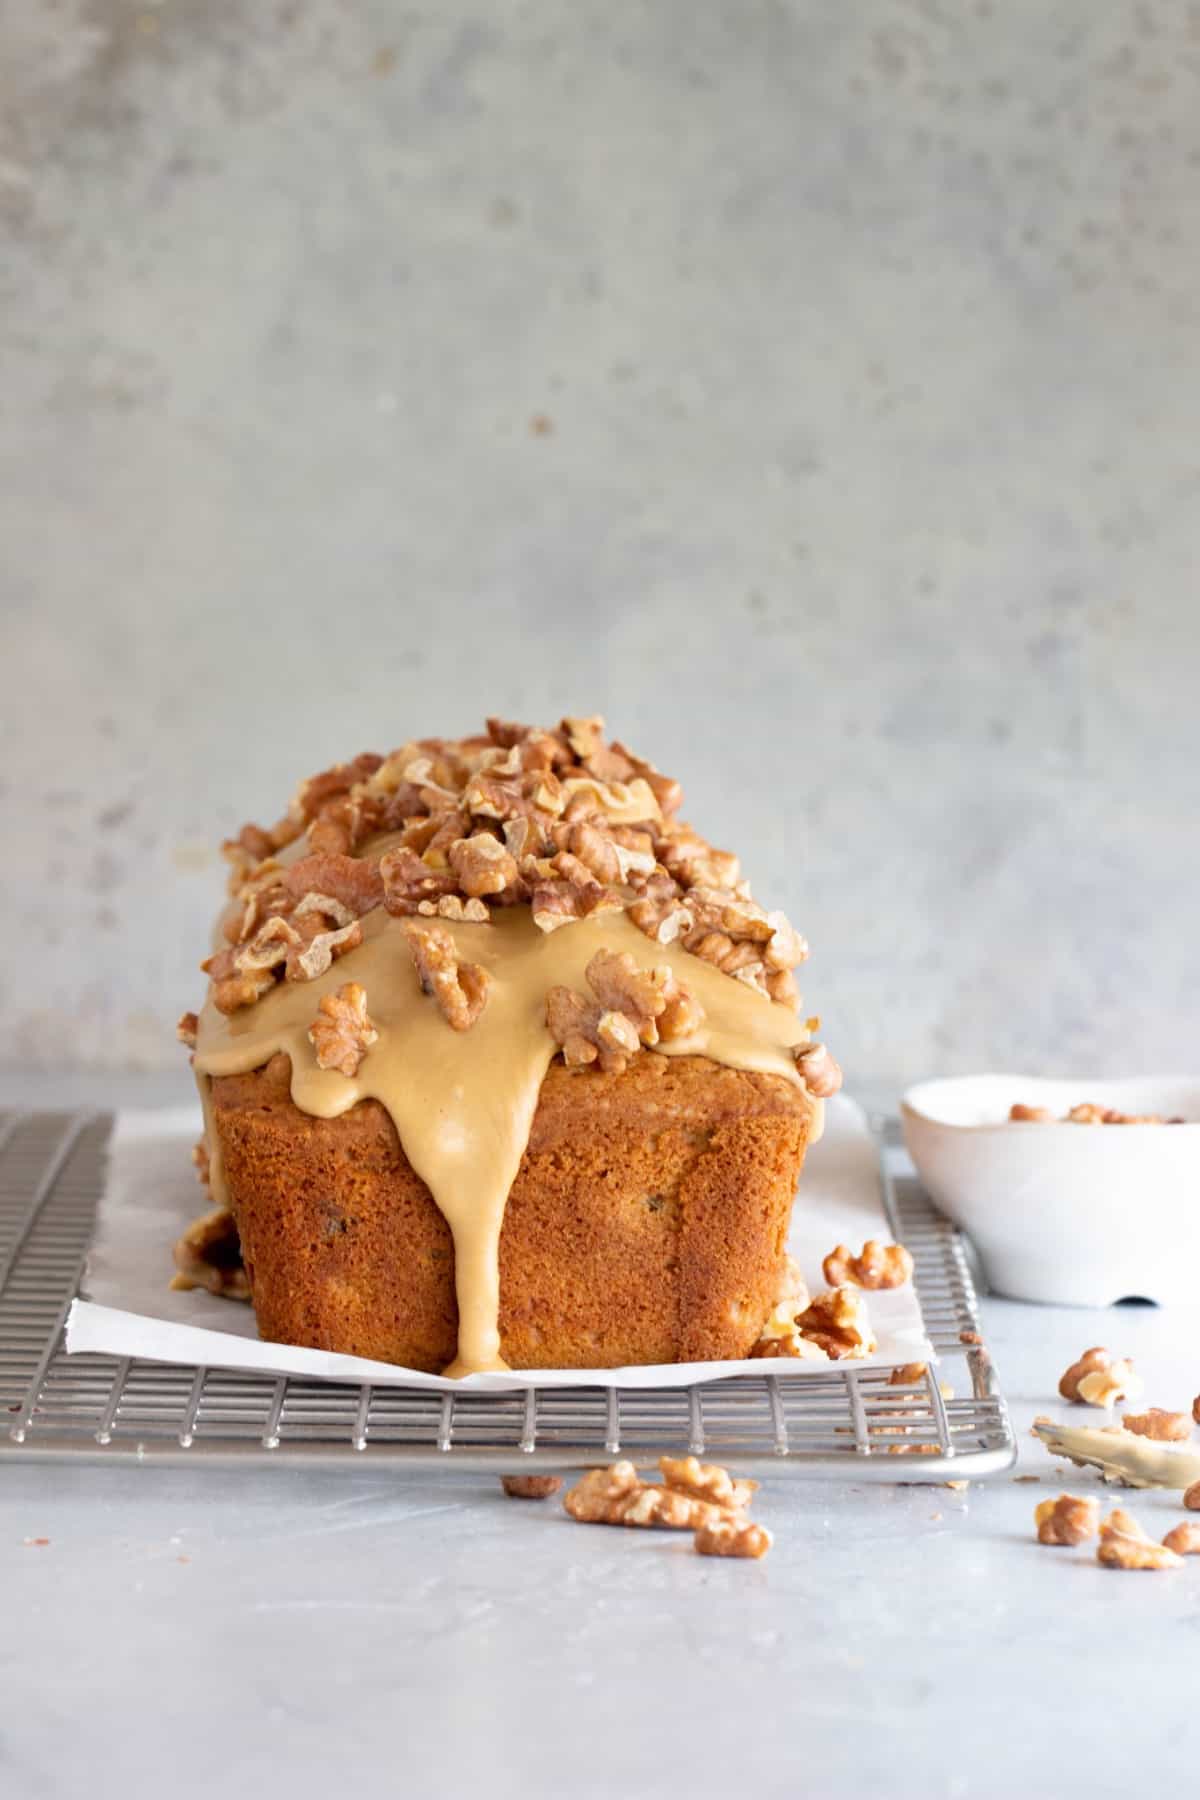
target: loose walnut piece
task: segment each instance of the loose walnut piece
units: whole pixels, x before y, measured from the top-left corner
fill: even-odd
[[[755,1559],[759,1559],[767,1554],[773,1543],[772,1534],[765,1528],[754,1523],[719,1520],[702,1526],[695,1532],[694,1549],[702,1555]]]
[[[216,1296],[247,1301],[250,1297],[249,1283],[242,1260],[239,1236],[232,1211],[223,1206],[218,1206],[201,1215],[189,1225],[174,1246],[174,1259],[177,1271],[170,1284],[173,1289],[185,1291],[200,1287]]]
[[[1200,1524],[1185,1520],[1169,1530],[1162,1540],[1164,1547],[1180,1556],[1191,1555],[1200,1555]]]
[[[1047,1108],[1019,1103],[1014,1103],[1010,1109],[1009,1118],[1011,1122],[1052,1122],[1054,1118],[1052,1111]]]
[[[876,1240],[866,1240],[860,1255],[854,1256],[847,1246],[840,1244],[824,1258],[823,1271],[826,1282],[833,1288],[849,1283],[868,1290],[881,1290],[899,1287],[911,1279],[914,1265],[912,1255],[903,1245],[896,1243],[886,1245]]]
[[[1186,1414],[1173,1412],[1152,1406],[1141,1414],[1123,1414],[1122,1425],[1124,1429],[1139,1436],[1158,1441],[1177,1442],[1186,1440],[1190,1435],[1192,1422]]]
[[[633,1463],[623,1461],[606,1468],[589,1471],[564,1497],[564,1507],[570,1516],[580,1522],[628,1526],[694,1530],[714,1519],[735,1518],[739,1516],[674,1489],[640,1481]]]
[[[1034,1515],[1039,1543],[1051,1545],[1075,1545],[1098,1534],[1099,1526],[1099,1501],[1094,1497],[1078,1497],[1063,1493],[1056,1499],[1043,1500],[1036,1508]]]
[[[659,1457],[659,1467],[667,1487],[718,1506],[740,1511],[749,1505],[759,1485],[756,1481],[732,1477],[726,1469],[718,1465],[703,1464],[694,1456],[676,1459],[664,1455]]]
[[[551,1497],[560,1491],[563,1485],[561,1478],[553,1475],[522,1474],[501,1476],[502,1491],[509,1497],[527,1500],[542,1500]]]
[[[453,937],[440,925],[409,919],[404,930],[423,991],[434,998],[447,1022],[455,1030],[464,1031],[473,1025],[486,1006],[491,978],[481,965],[460,961]]]
[[[320,999],[318,1013],[307,1034],[314,1047],[318,1066],[327,1070],[337,1070],[348,1078],[354,1077],[367,1051],[378,1040],[378,1033],[366,1010],[366,991],[359,983],[349,982]]]
[[[797,1333],[823,1350],[832,1360],[853,1359],[868,1355],[877,1347],[860,1291],[849,1285],[840,1285],[814,1297],[808,1308],[795,1319]]]
[[[1059,1379],[1058,1390],[1062,1397],[1071,1401],[1079,1400],[1079,1382],[1084,1376],[1097,1372],[1109,1370],[1112,1360],[1110,1353],[1103,1347],[1095,1346],[1084,1351],[1077,1361],[1068,1367]]]
[[[1200,1394],[1193,1399],[1192,1406],[1192,1418],[1195,1423],[1200,1424]]]
[[[898,1366],[892,1370],[888,1382],[888,1386],[903,1386],[916,1385],[924,1382],[929,1371],[925,1363],[910,1363]]]
[[[1102,1566],[1131,1570],[1157,1570],[1182,1566],[1182,1559],[1169,1547],[1156,1543],[1147,1536],[1138,1522],[1118,1507],[1100,1524],[1100,1541],[1097,1552],[1097,1560]]]
[[[1118,1359],[1105,1368],[1084,1374],[1077,1383],[1078,1398],[1087,1404],[1109,1409],[1117,1400],[1135,1398],[1142,1392],[1144,1384],[1134,1371],[1132,1363],[1129,1359]]]
[[[1183,1505],[1190,1510],[1200,1511],[1200,1479],[1187,1488],[1183,1495]]]
[[[842,1086],[842,1070],[823,1043],[802,1045],[795,1053],[796,1067],[811,1095],[820,1098],[832,1097]]]

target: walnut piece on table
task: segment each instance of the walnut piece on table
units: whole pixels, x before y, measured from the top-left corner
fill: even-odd
[[[1143,1390],[1144,1384],[1134,1370],[1131,1359],[1116,1359],[1105,1368],[1086,1373],[1077,1381],[1077,1398],[1087,1404],[1108,1409],[1117,1401],[1136,1398]]]
[[[1056,1499],[1046,1499],[1037,1505],[1034,1516],[1039,1543],[1050,1545],[1075,1545],[1099,1534],[1099,1502],[1094,1496],[1079,1497],[1063,1493]]]
[[[1193,1521],[1183,1521],[1169,1530],[1162,1540],[1164,1547],[1180,1556],[1200,1554],[1200,1524]]]
[[[1097,1560],[1102,1566],[1128,1570],[1160,1570],[1183,1566],[1181,1557],[1165,1544],[1159,1544],[1150,1539],[1136,1520],[1121,1508],[1115,1508],[1101,1524]]]
[[[526,1500],[543,1500],[551,1497],[560,1491],[563,1484],[560,1477],[546,1474],[514,1474],[501,1476],[501,1485],[506,1496]]]
[[[632,1462],[620,1461],[609,1467],[591,1470],[564,1497],[564,1509],[578,1522],[627,1526],[693,1530],[715,1519],[740,1519],[738,1511],[715,1505],[686,1492],[641,1480]]]
[[[328,1070],[336,1070],[348,1078],[354,1077],[370,1047],[378,1040],[378,1032],[367,1013],[365,989],[358,982],[348,982],[332,993],[327,994],[319,1001],[318,1014],[306,1034],[314,1046],[318,1067]]]
[[[748,1521],[716,1520],[700,1527],[695,1533],[694,1544],[696,1552],[702,1555],[754,1559],[760,1559],[768,1553],[773,1543],[772,1535],[765,1527]]]
[[[833,1288],[849,1284],[868,1290],[884,1290],[899,1287],[911,1279],[914,1265],[911,1253],[900,1243],[884,1244],[877,1240],[866,1240],[860,1254],[855,1256],[846,1245],[839,1244],[824,1258],[823,1271],[826,1282]]]
[[[1140,1414],[1124,1414],[1121,1421],[1123,1429],[1139,1436],[1162,1442],[1185,1442],[1191,1434],[1192,1421],[1187,1414],[1152,1407]]]
[[[1084,1351],[1078,1359],[1066,1369],[1059,1379],[1058,1390],[1062,1397],[1071,1401],[1079,1401],[1079,1382],[1084,1376],[1109,1369],[1113,1360],[1107,1349],[1096,1345]]]
[[[667,1487],[718,1506],[739,1511],[749,1506],[759,1485],[755,1480],[732,1477],[726,1469],[718,1465],[702,1464],[693,1454],[683,1458],[674,1458],[664,1455],[659,1457],[659,1467]]]

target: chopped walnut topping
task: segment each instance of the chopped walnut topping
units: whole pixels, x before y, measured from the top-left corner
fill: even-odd
[[[876,1240],[866,1240],[860,1255],[854,1256],[847,1246],[840,1244],[824,1258],[823,1275],[830,1287],[835,1288],[848,1283],[869,1290],[879,1290],[899,1287],[911,1279],[914,1266],[912,1255],[905,1246],[897,1243],[886,1245]]]
[[[516,859],[499,839],[482,832],[472,837],[458,839],[450,846],[449,861],[463,894],[469,898],[480,898],[487,895],[513,894],[517,889],[520,879]]]
[[[691,932],[695,923],[694,915],[677,895],[646,896],[633,903],[629,909],[629,918],[644,934],[660,944],[668,944]]]
[[[1108,1409],[1118,1400],[1134,1398],[1142,1392],[1144,1383],[1134,1372],[1132,1362],[1127,1359],[1118,1359],[1105,1368],[1084,1374],[1077,1383],[1077,1395],[1081,1402]]]
[[[1148,1537],[1138,1522],[1122,1509],[1115,1508],[1101,1524],[1097,1559],[1103,1566],[1131,1570],[1156,1570],[1182,1566],[1181,1558],[1170,1548],[1156,1543]]]
[[[383,883],[385,905],[389,913],[399,916],[414,915],[420,902],[434,900],[455,890],[458,880],[452,873],[436,870],[414,851],[399,845],[380,859],[379,870]]]
[[[191,1050],[195,1050],[196,1046],[199,1021],[196,1012],[184,1012],[177,1023],[176,1030],[177,1038]]]
[[[171,1283],[172,1288],[185,1291],[201,1287],[216,1296],[242,1300],[250,1299],[250,1288],[242,1260],[240,1242],[233,1213],[223,1205],[206,1212],[191,1223],[174,1245],[174,1259],[177,1271]]]
[[[1112,1359],[1110,1353],[1104,1347],[1096,1346],[1084,1351],[1077,1361],[1068,1367],[1059,1380],[1058,1391],[1063,1398],[1072,1401],[1080,1400],[1079,1383],[1084,1376],[1107,1370],[1111,1365]]]
[[[823,1043],[802,1045],[795,1053],[796,1067],[810,1094],[817,1098],[827,1098],[838,1092],[842,1084],[842,1073],[839,1066]]]
[[[552,1475],[523,1474],[501,1476],[502,1491],[509,1497],[527,1500],[542,1500],[552,1497],[561,1490],[563,1484],[560,1477]]]
[[[767,1554],[773,1543],[772,1535],[765,1527],[749,1522],[718,1520],[702,1526],[695,1532],[694,1545],[697,1553],[704,1555],[756,1559],[760,1559]]]
[[[726,1469],[718,1465],[702,1464],[694,1455],[676,1459],[664,1455],[659,1457],[659,1467],[666,1486],[676,1491],[721,1507],[739,1511],[749,1505],[759,1484],[753,1480],[732,1477]]]
[[[338,1071],[348,1078],[353,1078],[368,1050],[378,1040],[378,1033],[366,1010],[366,991],[358,982],[348,982],[335,992],[324,995],[319,1003],[318,1013],[307,1033],[314,1046],[318,1065],[322,1069]]]
[[[872,1354],[876,1345],[860,1290],[850,1285],[840,1285],[814,1297],[807,1309],[795,1319],[798,1335],[819,1346],[832,1360],[853,1359]]]
[[[1155,1407],[1151,1407],[1141,1414],[1123,1414],[1122,1425],[1125,1430],[1139,1436],[1158,1441],[1171,1442],[1186,1441],[1190,1435],[1192,1422],[1186,1414],[1173,1412]]]
[[[1078,1497],[1063,1493],[1056,1499],[1048,1499],[1038,1504],[1034,1513],[1038,1543],[1061,1546],[1072,1546],[1096,1536],[1099,1530],[1099,1501],[1094,1497]]]
[[[435,901],[423,900],[418,903],[416,911],[419,915],[442,918],[463,923],[489,923],[491,915],[483,900],[475,898],[464,900],[455,894],[443,894]]]
[[[697,1030],[703,1019],[703,1010],[687,992],[679,987],[670,968],[640,969],[629,954],[598,950],[584,971],[595,1001],[561,985],[551,989],[547,996],[547,1025],[570,1067],[598,1061],[603,1071],[620,1073],[638,1049]]]
[[[404,928],[423,991],[434,998],[452,1029],[463,1031],[474,1025],[486,1005],[492,979],[481,965],[469,962],[460,963],[454,939],[441,925],[410,919]]]
[[[1200,1555],[1200,1524],[1190,1521],[1184,1521],[1171,1528],[1165,1535],[1162,1541],[1164,1547],[1179,1556],[1192,1555]]]
[[[602,718],[567,716],[551,731],[491,718],[485,736],[411,741],[385,756],[369,752],[303,781],[287,814],[273,828],[248,825],[226,847],[238,904],[230,908],[222,927],[238,958],[215,955],[206,966],[216,1007],[227,1012],[255,1003],[280,979],[309,979],[354,942],[357,923],[381,905],[394,915],[485,924],[493,907],[527,903],[540,930],[550,932],[608,909],[624,909],[640,930],[660,944],[676,943],[778,1005],[799,1005],[792,969],[807,956],[807,944],[780,911],[766,912],[754,899],[735,856],[714,846],[678,818],[680,786],[619,742],[607,743]],[[811,1044],[801,1052],[811,1093],[832,1092],[836,1064]],[[696,1014],[681,999],[655,1014],[661,1039],[695,1030]],[[278,852],[306,834],[302,855],[284,864]]]

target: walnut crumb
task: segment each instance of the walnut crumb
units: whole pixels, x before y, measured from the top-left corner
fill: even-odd
[[[336,1070],[348,1078],[353,1078],[369,1049],[378,1039],[378,1033],[366,1010],[366,991],[359,983],[349,982],[320,999],[317,1016],[306,1034],[314,1046],[318,1067],[327,1070]]]

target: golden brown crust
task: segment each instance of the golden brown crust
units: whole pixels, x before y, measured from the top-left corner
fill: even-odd
[[[508,1200],[500,1246],[501,1353],[513,1368],[584,1367],[746,1356],[778,1292],[792,1199],[804,1154],[809,1114],[803,1094],[781,1077],[733,1070],[699,1057],[665,1057],[645,1051],[621,1074],[551,1065],[543,1084],[526,1151]],[[423,1181],[411,1169],[386,1109],[369,1099],[332,1121],[302,1113],[290,1099],[290,1062],[280,1054],[261,1070],[212,1082],[212,1113],[262,1336],[437,1371],[455,1355],[457,1327],[452,1236]]]

